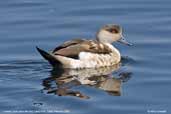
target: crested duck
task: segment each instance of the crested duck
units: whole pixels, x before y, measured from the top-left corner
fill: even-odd
[[[131,44],[126,41],[123,37],[122,33],[122,29],[121,26],[114,24],[110,24],[103,26],[96,34],[96,40],[76,39],[74,39],[70,41],[68,41],[57,47],[51,52],[47,52],[37,47],[36,47],[38,51],[45,59],[49,61],[50,64],[54,67],[58,67],[75,69],[86,68],[97,68],[101,67],[110,66],[117,64],[120,62],[121,58],[120,52],[112,45],[112,43],[117,41],[130,46]]]

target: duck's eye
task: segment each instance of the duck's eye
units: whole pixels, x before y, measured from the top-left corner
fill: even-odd
[[[120,32],[116,29],[109,29],[108,31],[112,33],[118,33]]]

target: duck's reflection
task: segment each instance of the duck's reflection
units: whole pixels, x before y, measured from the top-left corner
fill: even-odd
[[[74,90],[74,88],[81,85],[85,85],[106,91],[108,94],[116,96],[120,96],[121,95],[121,91],[122,83],[127,81],[130,77],[131,73],[129,72],[123,72],[118,74],[118,72],[117,72],[120,66],[121,65],[114,65],[116,66],[102,68],[96,69],[83,69],[79,70],[63,69],[55,68],[51,71],[51,75],[50,77],[43,80],[43,84],[44,88],[47,92],[48,93],[53,93],[60,96],[75,96],[81,98],[87,99],[90,97],[77,90]]]

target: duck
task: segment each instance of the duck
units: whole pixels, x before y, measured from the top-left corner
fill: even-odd
[[[67,41],[62,44],[58,46],[53,50],[49,52],[46,51],[37,47],[36,47],[41,56],[49,62],[53,67],[57,67],[73,69],[95,68],[97,68],[111,66],[115,65],[120,63],[121,59],[121,55],[118,49],[113,46],[112,43],[117,42],[119,42],[129,46],[133,45],[131,43],[127,42],[123,36],[123,31],[121,26],[116,24],[108,24],[103,26],[97,31],[96,35],[96,39],[92,40],[86,39],[73,39],[69,41]]]

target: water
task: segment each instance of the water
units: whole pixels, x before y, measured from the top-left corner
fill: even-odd
[[[12,113],[4,111],[46,111],[45,113],[51,113],[49,111],[57,111],[52,113],[86,114],[104,113],[131,114],[136,114],[159,113],[162,111],[169,114],[171,106],[170,96],[171,94],[170,88],[171,78],[170,79],[171,72],[170,70],[171,64],[170,60],[171,54],[170,50],[171,46],[171,31],[171,0],[122,0],[118,1],[114,0],[89,0],[85,1],[73,0],[67,1],[57,0],[6,0],[0,2],[0,12],[1,16],[0,21],[0,92],[0,109],[1,113]],[[129,47],[119,44],[115,44],[124,58],[121,64],[116,71],[109,71],[112,69],[103,69],[99,71],[68,71],[52,70],[51,66],[36,52],[35,45],[44,49],[49,50],[67,40],[77,37],[91,38],[95,36],[95,32],[102,26],[109,23],[116,23],[122,25],[124,29],[124,36],[135,46]],[[59,77],[64,74],[65,80]],[[98,74],[97,72],[103,72]],[[76,73],[71,75],[70,73]],[[81,74],[87,74],[86,76]]]

